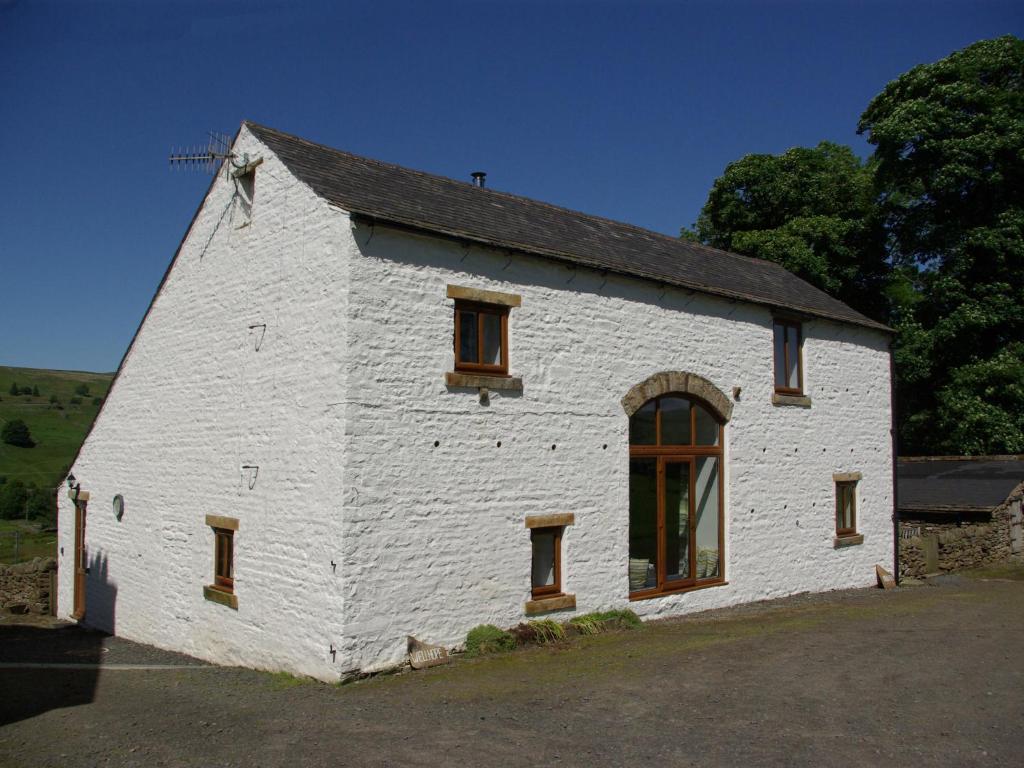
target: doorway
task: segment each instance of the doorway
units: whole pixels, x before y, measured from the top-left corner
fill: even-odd
[[[88,572],[87,553],[85,545],[86,511],[88,502],[81,500],[75,500],[74,560],[73,605],[72,618],[80,622],[84,617],[86,609],[86,576]]]

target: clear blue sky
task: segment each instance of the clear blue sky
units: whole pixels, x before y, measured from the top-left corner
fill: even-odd
[[[232,134],[246,118],[361,154],[461,179],[477,168],[488,170],[489,186],[671,233],[694,221],[712,183],[728,163],[750,152],[775,152],[828,139],[869,151],[854,129],[861,111],[889,80],[919,63],[934,61],[977,40],[1012,33],[1024,37],[1024,5],[1007,2],[511,2],[413,3],[69,2],[52,3],[0,0],[0,364],[106,371],[115,370],[210,179],[200,172],[169,172],[166,158],[173,146],[201,143],[210,129]]]

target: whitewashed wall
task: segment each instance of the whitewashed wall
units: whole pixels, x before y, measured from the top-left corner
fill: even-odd
[[[90,497],[86,538],[91,561],[87,623],[128,638],[218,662],[336,677],[339,663],[328,651],[341,635],[342,572],[330,566],[340,559],[345,355],[347,278],[341,243],[348,236],[346,220],[299,182],[243,128],[235,150],[265,159],[256,172],[255,197],[249,225],[233,196],[234,183],[219,175],[149,315],[73,471]],[[213,581],[213,534],[205,524],[206,513],[236,517],[235,588],[238,612],[203,599],[203,586]],[[72,611],[74,505],[65,497],[60,504],[60,616]],[[110,510],[113,495],[124,495],[126,512],[119,523]],[[260,466],[253,489],[241,465]],[[265,335],[249,326],[266,323]]]
[[[401,659],[407,632],[429,642],[457,644],[469,628],[484,621],[507,627],[524,619],[523,607],[530,594],[530,542],[523,518],[531,514],[575,512],[576,523],[564,532],[563,589],[577,596],[577,613],[627,605],[644,617],[665,616],[796,593],[872,584],[875,565],[892,563],[890,412],[888,338],[879,333],[820,320],[805,324],[805,381],[812,408],[772,406],[772,316],[767,309],[533,259],[362,225],[354,228],[349,311],[350,354],[345,421],[351,443],[345,474],[345,653],[348,666],[373,667]],[[664,369],[698,373],[730,396],[735,385],[743,389],[725,433],[726,586],[629,603],[627,576],[628,527],[628,420],[619,402],[633,385]],[[445,299],[447,283],[522,294],[522,304],[510,317],[510,373],[523,379],[524,393],[491,392],[490,405],[481,405],[476,390],[448,390],[443,375],[452,369],[452,301]],[[860,546],[834,550],[834,472],[860,471]]]
[[[251,223],[245,228],[223,176],[215,183],[72,471],[91,495],[87,541],[92,558],[88,622],[123,636],[222,663],[288,670],[330,680],[349,670],[382,668],[404,657],[406,634],[454,646],[477,623],[518,623],[529,595],[530,549],[525,515],[573,511],[577,522],[564,535],[563,587],[577,596],[578,612],[627,605],[648,618],[800,592],[870,584],[875,563],[892,563],[888,340],[883,334],[822,321],[805,324],[805,380],[813,408],[773,407],[771,316],[769,310],[544,261],[353,223],[301,184],[243,128],[236,150],[261,158]],[[725,435],[726,586],[628,604],[628,421],[619,402],[631,386],[660,370],[691,371],[709,379],[727,394],[743,387]],[[475,390],[448,390],[443,375],[452,369],[452,303],[444,297],[447,283],[519,293],[524,303],[510,318],[511,373],[524,378],[523,394],[494,392],[482,406]],[[213,579],[213,540],[206,513],[240,518],[235,554],[237,612],[202,599],[202,587]],[[833,550],[833,472],[860,471],[860,546]],[[73,507],[61,500],[60,613],[68,617],[72,606]],[[118,492],[126,498],[126,515],[117,523],[109,505]],[[249,325],[267,324],[259,352]],[[240,466],[260,466],[253,489]]]

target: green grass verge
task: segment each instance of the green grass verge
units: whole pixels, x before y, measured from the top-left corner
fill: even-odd
[[[36,557],[56,557],[57,545],[56,533],[43,531],[35,524],[18,521],[0,520],[0,564],[11,564],[30,560]]]
[[[19,368],[0,366],[0,423],[14,419],[21,419],[26,423],[36,444],[34,448],[22,448],[0,443],[0,476],[5,476],[9,481],[18,480],[44,488],[57,487],[63,480],[63,475],[81,444],[99,408],[93,398],[104,398],[109,389],[113,374]],[[13,381],[20,387],[37,387],[40,396],[11,396],[8,391]],[[89,395],[78,395],[75,391],[81,384],[89,387]],[[52,395],[64,408],[59,409],[49,402]],[[72,404],[70,399],[78,397],[81,404]]]

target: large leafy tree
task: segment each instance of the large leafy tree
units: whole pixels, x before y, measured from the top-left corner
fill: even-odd
[[[683,236],[738,253],[775,261],[794,273],[878,320],[885,315],[884,289],[889,269],[886,261],[885,234],[877,208],[873,165],[863,162],[847,147],[824,141],[814,148],[793,148],[780,155],[750,154],[728,165],[723,175],[715,182],[696,224],[696,232],[683,231]]]
[[[1024,122],[1024,41],[1008,36],[977,43],[936,63],[918,66],[893,81],[872,101],[860,120],[859,129],[875,147],[876,176],[895,263],[901,266],[919,295],[896,306],[893,321],[900,331],[897,353],[903,452],[1024,453]]]

